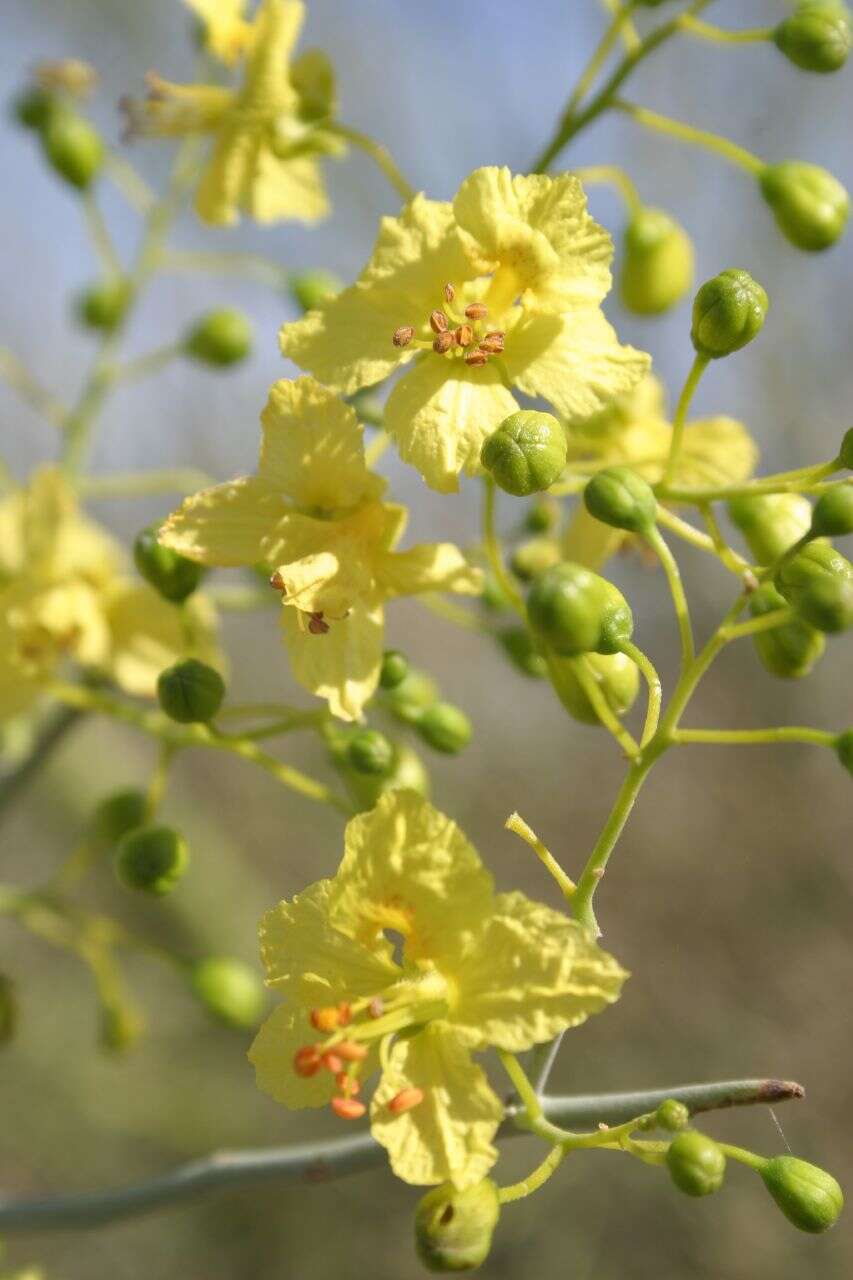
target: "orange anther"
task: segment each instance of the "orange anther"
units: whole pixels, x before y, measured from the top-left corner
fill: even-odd
[[[297,1075],[304,1077],[311,1077],[319,1070],[321,1063],[321,1057],[316,1047],[312,1045],[306,1045],[297,1050],[293,1060],[294,1069]]]
[[[335,1053],[347,1062],[359,1062],[364,1060],[368,1055],[368,1050],[366,1046],[353,1041],[343,1041],[335,1046]]]
[[[336,1085],[345,1096],[353,1096],[359,1093],[361,1086],[358,1079],[342,1070],[336,1077]]]
[[[458,327],[455,331],[455,338],[457,345],[463,348],[470,346],[474,339],[474,333],[472,327],[466,323]]]
[[[449,304],[455,299],[455,289],[452,283],[449,282],[444,285],[444,293],[445,299]]]
[[[311,1025],[320,1032],[328,1033],[334,1031],[340,1024],[340,1017],[338,1008],[333,1006],[311,1009],[310,1018]]]
[[[388,1109],[392,1115],[398,1115],[417,1107],[424,1100],[425,1094],[421,1088],[411,1087],[398,1092],[388,1103]]]
[[[449,331],[445,331],[438,334],[433,343],[433,350],[439,354],[444,354],[454,346],[455,342],[454,334]]]
[[[393,345],[399,348],[403,348],[409,345],[414,335],[414,328],[408,325],[404,325],[397,328],[394,332],[392,339]]]
[[[354,1120],[362,1117],[366,1112],[366,1108],[364,1104],[354,1099],[336,1096],[331,1099],[331,1107],[335,1114],[340,1118],[350,1120]]]
[[[488,314],[488,308],[485,304],[476,302],[468,305],[465,309],[465,315],[468,320],[480,320],[485,318]]]
[[[321,1055],[321,1060],[323,1067],[336,1075],[342,1071],[344,1066],[344,1060],[334,1051],[329,1051]]]
[[[285,583],[280,573],[277,570],[269,579],[270,586],[279,591],[283,591],[285,588]]]
[[[487,333],[480,344],[480,348],[490,354],[499,354],[504,351],[505,340],[505,336],[503,332],[497,331]]]
[[[350,1004],[343,1000],[337,1007],[339,1021],[338,1026],[348,1026],[352,1019],[352,1012]]]
[[[447,318],[441,310],[434,310],[431,314],[429,320],[430,326],[435,334],[440,334],[446,332],[448,328],[448,323]]]
[[[479,367],[485,365],[488,360],[488,353],[482,350],[478,349],[465,356],[465,363],[470,366],[475,367]]]

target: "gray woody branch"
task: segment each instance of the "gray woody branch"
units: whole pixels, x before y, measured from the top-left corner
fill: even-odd
[[[0,1230],[86,1229],[169,1206],[217,1191],[271,1181],[321,1182],[360,1171],[382,1162],[386,1153],[367,1132],[336,1141],[218,1153],[180,1166],[160,1176],[130,1186],[102,1191],[31,1199],[16,1199],[0,1195]],[[656,1108],[664,1099],[675,1098],[687,1104],[692,1114],[739,1105],[780,1102],[805,1096],[800,1084],[770,1079],[695,1084],[641,1092],[543,1098],[544,1113],[551,1121],[568,1126],[617,1125]],[[501,1134],[507,1137],[524,1131],[508,1119]]]

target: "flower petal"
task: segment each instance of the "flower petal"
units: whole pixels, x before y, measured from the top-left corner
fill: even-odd
[[[387,555],[387,548],[397,535],[401,517],[401,508],[376,502],[367,502],[345,518],[338,520],[321,520],[295,513],[284,517],[276,527],[275,542],[271,536],[266,543],[267,555],[275,550],[275,565],[283,586],[283,602],[305,612],[324,612],[330,621],[344,618],[356,602],[374,596],[378,567]]]
[[[429,486],[441,492],[457,492],[460,471],[476,474],[480,471],[480,452],[484,439],[519,406],[503,384],[499,371],[493,364],[471,369],[462,362],[426,354],[396,385],[386,404],[384,420],[386,430],[396,441],[401,457],[416,467]]]
[[[720,487],[739,483],[748,479],[754,472],[759,456],[758,448],[744,425],[738,421],[727,417],[717,417],[688,423],[684,432],[681,452],[674,474],[673,485],[689,487]]]
[[[252,25],[244,19],[245,0],[185,0],[186,4],[195,12],[204,24],[206,38],[205,47],[208,52],[229,66],[234,65],[244,53],[252,37]]]
[[[347,394],[386,378],[395,368],[411,359],[415,351],[395,348],[391,340],[396,329],[408,323],[429,333],[427,322],[430,312],[442,304],[444,283],[469,279],[475,272],[456,232],[450,204],[429,200],[419,194],[405,207],[398,218],[383,218],[371,258],[358,282],[300,320],[283,326],[279,335],[283,354],[326,384]]]
[[[554,178],[541,174],[513,176],[508,168],[487,167],[476,170],[463,182],[452,204],[459,227],[475,241],[478,249],[502,271],[515,275],[518,286],[516,292],[527,306],[557,312],[602,301],[612,285],[609,266],[613,253],[611,237],[588,215],[583,187],[575,175],[563,174]]]
[[[526,394],[545,397],[565,418],[586,418],[601,409],[610,399],[634,387],[650,368],[649,356],[630,347],[620,345],[615,332],[597,307],[577,308],[563,315],[536,315],[521,322],[512,330],[504,355],[504,364],[513,382]]]
[[[260,1028],[248,1052],[249,1059],[255,1068],[257,1084],[259,1088],[290,1109],[324,1106],[329,1103],[336,1090],[335,1078],[329,1071],[321,1069],[311,1077],[300,1076],[294,1069],[294,1057],[298,1050],[316,1038],[307,1019],[307,1009],[288,1002],[277,1007]]]
[[[593,517],[582,503],[577,503],[573,508],[567,525],[559,542],[563,558],[597,571],[619,549],[626,537],[625,531],[607,525]]]
[[[471,1048],[494,1045],[511,1052],[520,1052],[582,1022],[617,999],[627,974],[578,922],[517,892],[497,896],[494,910],[480,935],[469,941],[455,971],[458,999],[451,1011],[450,1022]]]
[[[473,848],[456,824],[412,791],[386,792],[374,809],[351,820],[346,829],[344,858],[332,883],[329,902],[331,918],[335,926],[369,947],[384,929],[391,928],[404,935],[407,961],[423,956],[436,961],[448,947],[459,947],[458,936],[478,927],[492,904],[493,880]]]
[[[197,562],[224,567],[250,565],[265,559],[265,540],[272,534],[286,509],[280,496],[264,481],[256,477],[246,477],[204,490],[187,499],[177,511],[171,514],[160,530],[159,539],[162,544]]]
[[[387,1149],[394,1174],[415,1186],[437,1184],[448,1180],[461,1190],[482,1180],[498,1157],[492,1140],[503,1116],[503,1106],[480,1069],[456,1036],[444,1024],[432,1024],[411,1038],[398,1040],[371,1102],[371,1130],[376,1140]],[[412,1109],[394,1116],[387,1105],[402,1089],[417,1088],[424,1092],[423,1101]]]
[[[483,582],[483,571],[471,565],[461,551],[452,543],[419,545],[403,553],[394,553],[386,556],[378,571],[383,592],[390,596],[402,596],[431,591],[449,591],[466,594],[481,594]]]
[[[216,615],[209,601],[196,593],[181,606],[170,604],[146,584],[136,585],[128,582],[120,585],[108,598],[106,613],[111,639],[111,652],[108,669],[118,685],[131,696],[151,697],[155,695],[158,676],[165,668],[184,657],[195,657],[221,671],[226,667],[215,638]]]
[[[282,628],[295,678],[310,692],[327,700],[332,714],[346,720],[357,719],[377,688],[383,649],[384,623],[382,606],[357,601],[344,619],[330,621],[329,632],[321,635],[310,634],[300,622],[299,611],[287,605],[282,611]]]

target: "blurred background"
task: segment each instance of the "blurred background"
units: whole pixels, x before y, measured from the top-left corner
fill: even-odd
[[[808,1098],[777,1110],[784,1139],[765,1108],[710,1118],[712,1134],[770,1154],[790,1147],[853,1183],[850,1144],[850,784],[830,751],[793,747],[689,748],[668,756],[647,785],[598,897],[606,943],[634,974],[619,1005],[567,1037],[551,1085],[561,1093],[770,1074],[803,1081]],[[0,967],[17,981],[23,1008],[19,1034],[3,1052],[0,1189],[20,1196],[125,1183],[222,1146],[276,1144],[341,1130],[325,1113],[288,1113],[255,1090],[245,1036],[212,1026],[171,974],[147,960],[132,960],[129,979],[150,1017],[150,1032],[126,1059],[105,1057],[96,1047],[97,1008],[83,968],[2,922]],[[302,46],[321,44],[338,68],[342,120],[386,142],[413,184],[446,199],[472,167],[495,162],[523,172],[548,135],[604,21],[594,0],[419,6],[388,0],[311,0]],[[747,176],[715,158],[615,118],[598,123],[563,157],[564,165],[624,164],[646,200],[671,210],[695,237],[699,280],[731,265],[746,267],[766,286],[773,306],[760,342],[709,370],[695,409],[742,418],[758,440],[769,471],[833,456],[853,402],[850,294],[853,240],[814,258],[784,242]],[[704,1203],[680,1197],[655,1170],[593,1154],[573,1160],[535,1197],[506,1211],[484,1276],[617,1280],[669,1276],[840,1280],[853,1270],[850,1220],[822,1239],[801,1236],[781,1218],[751,1173],[734,1166],[724,1192]],[[459,759],[431,758],[435,801],[457,819],[488,860],[500,884],[555,900],[542,868],[502,826],[516,806],[572,870],[580,868],[621,780],[622,762],[609,737],[568,720],[543,685],[523,679],[488,642],[404,603],[390,610],[388,639],[433,674],[476,723],[474,743]],[[410,1248],[410,1215],[418,1196],[381,1169],[330,1185],[255,1188],[99,1230],[10,1237],[5,1265],[40,1264],[52,1280],[361,1276],[397,1280],[422,1274]],[[270,904],[334,869],[341,851],[341,820],[232,758],[195,752],[177,762],[163,813],[188,834],[194,864],[177,892],[164,902],[130,901],[107,871],[87,884],[85,899],[189,956],[224,951],[255,961],[257,918]],[[127,337],[129,355],[159,346],[214,303],[245,308],[258,328],[255,355],[236,371],[219,375],[181,362],[108,402],[92,464],[96,472],[188,463],[223,478],[254,468],[260,411],[272,380],[295,371],[278,356],[276,330],[294,304],[258,284],[166,276],[150,290]],[[769,46],[721,48],[682,38],[648,61],[631,85],[632,99],[734,138],[766,158],[808,158],[853,186],[853,77],[803,75]],[[97,274],[76,199],[45,167],[31,138],[6,120],[0,126],[4,198],[0,212],[0,338],[64,398],[76,394],[94,344],[71,320],[69,298]],[[74,55],[94,63],[102,78],[92,114],[110,140],[119,137],[118,97],[140,93],[147,68],[179,81],[192,75],[189,15],[177,0],[4,0],[0,82],[10,96],[38,60]],[[30,885],[45,877],[77,839],[92,805],[111,788],[147,778],[153,745],[101,721],[79,726],[3,819],[3,880]],[[186,216],[173,237],[182,247],[256,250],[293,269],[328,268],[349,282],[362,267],[381,213],[396,211],[396,197],[363,155],[327,166],[335,212],[314,231],[292,224],[219,233]],[[840,728],[853,721],[849,653],[833,642],[813,678],[798,685],[771,680],[746,644],[733,647],[702,687],[687,723],[739,727],[801,722]],[[227,619],[235,700],[305,699],[291,683],[270,613]],[[410,538],[476,538],[478,490],[469,481],[458,499],[436,496],[390,450],[382,462],[397,497],[412,504]],[[689,301],[663,320],[634,320],[611,298],[607,309],[623,338],[650,351],[673,399],[690,364]],[[635,605],[638,638],[671,681],[678,651],[664,583],[631,560],[613,568]],[[0,385],[1,448],[19,477],[56,451],[53,432]],[[682,555],[699,633],[708,633],[730,600],[731,581],[700,553]],[[173,504],[167,498],[92,505],[125,540]],[[773,25],[785,12],[774,0],[716,4],[713,19],[728,25]],[[105,182],[103,207],[124,252],[132,251],[139,224]],[[130,156],[153,185],[163,181],[171,146],[138,142]],[[507,1148],[499,1176],[509,1182],[537,1162],[541,1152],[525,1138]],[[316,739],[296,737],[285,741],[287,759],[313,772],[327,768]],[[624,216],[615,196],[596,188],[591,208],[617,234]]]

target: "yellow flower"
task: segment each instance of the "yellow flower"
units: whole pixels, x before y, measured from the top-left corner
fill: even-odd
[[[460,472],[478,473],[481,442],[518,406],[510,386],[527,395],[545,397],[566,419],[587,418],[618,394],[633,387],[650,366],[648,356],[620,344],[599,307],[610,286],[611,238],[587,213],[584,191],[575,176],[512,176],[508,169],[482,168],[465,180],[451,204],[416,196],[396,218],[383,218],[372,256],[357,283],[281,331],[282,352],[324,382],[347,394],[386,378],[401,366],[412,366],[394,387],[385,409],[385,424],[405,460],[416,466],[430,486],[444,492],[456,491]]]
[[[495,894],[492,879],[458,826],[411,791],[386,793],[374,810],[353,819],[346,829],[344,857],[336,874],[268,912],[261,925],[261,949],[269,983],[284,999],[260,1031],[249,1053],[260,1087],[290,1109],[331,1103],[337,1114],[354,1118],[365,1110],[355,1090],[379,1064],[383,1072],[369,1107],[373,1134],[388,1151],[395,1174],[411,1183],[432,1184],[450,1180],[460,1189],[481,1181],[497,1157],[493,1142],[504,1106],[471,1055],[493,1046],[515,1053],[550,1039],[618,999],[625,973],[577,922],[519,893]],[[403,938],[398,955],[390,939]]]
[[[321,154],[340,154],[344,148],[340,139],[322,126],[334,110],[334,73],[324,53],[311,49],[291,64],[290,57],[306,14],[302,0],[264,0],[250,29],[250,47],[242,86],[237,91],[211,85],[175,85],[152,73],[149,77],[150,96],[143,102],[125,100],[129,134],[172,137],[195,133],[212,135],[213,150],[196,192],[196,209],[201,219],[214,224],[234,224],[242,211],[261,223],[293,218],[310,223],[328,214],[328,203],[317,158]],[[209,30],[228,44],[228,15],[234,6],[215,6],[220,21]]]
[[[0,501],[0,721],[25,712],[39,698],[44,682],[66,659],[111,678],[130,695],[153,697],[160,670],[191,652],[220,667],[223,663],[214,642],[215,620],[208,602],[192,598],[182,611],[165,601],[146,584],[137,584],[125,574],[122,550],[111,537],[79,510],[73,493],[58,469],[45,468],[35,473],[29,484]]]
[[[275,383],[261,418],[263,433],[258,474],[208,489],[187,500],[162,528],[159,540],[179,553],[204,564],[231,567],[263,563],[273,571],[272,584],[282,592],[284,637],[297,680],[308,690],[328,700],[332,713],[345,719],[357,718],[377,686],[383,647],[383,604],[394,597],[435,590],[476,593],[482,577],[450,543],[422,545],[402,553],[393,551],[405,528],[406,509],[381,501],[386,483],[367,468],[356,414],[333,393],[310,378]]]
[[[632,467],[652,484],[661,481],[673,431],[666,414],[664,389],[658,379],[650,374],[635,390],[585,422],[576,424],[569,432],[569,471],[573,461],[592,461],[602,467],[619,464]],[[746,428],[737,420],[721,416],[687,423],[672,483],[680,487],[719,487],[746,482],[752,475],[758,460],[758,448]],[[563,552],[568,558],[597,569],[621,546],[627,535],[594,519],[579,502],[563,538]]]
[[[229,67],[237,62],[249,46],[253,32],[252,23],[245,18],[246,0],[184,0],[189,8],[193,10],[204,25],[206,50]]]

